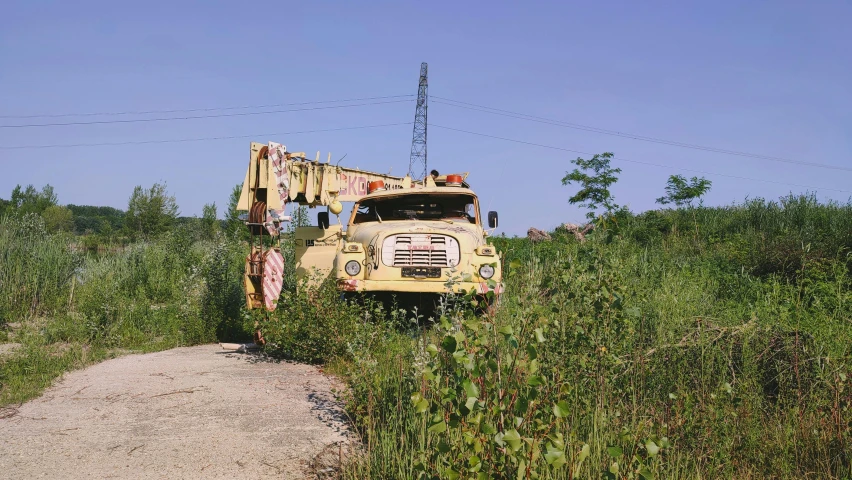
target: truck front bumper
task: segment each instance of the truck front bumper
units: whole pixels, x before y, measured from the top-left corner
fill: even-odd
[[[344,292],[395,292],[418,293],[430,293],[441,294],[448,293],[448,289],[444,282],[432,281],[409,281],[387,280],[370,280],[342,279],[337,281],[338,290]],[[504,290],[504,284],[499,282],[492,288],[485,282],[459,282],[452,285],[453,293],[465,293],[473,291],[477,294],[484,294],[491,292],[502,294]]]

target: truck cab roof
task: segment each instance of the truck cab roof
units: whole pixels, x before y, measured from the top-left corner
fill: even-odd
[[[363,197],[359,201],[375,198],[381,198],[402,195],[444,194],[464,194],[477,196],[472,190],[463,186],[432,186],[406,189],[392,189],[381,191],[371,193]]]

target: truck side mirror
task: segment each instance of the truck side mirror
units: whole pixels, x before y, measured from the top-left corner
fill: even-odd
[[[488,214],[488,222],[489,228],[497,228],[498,226],[498,213],[495,211],[489,211]]]
[[[318,212],[317,219],[319,228],[325,230],[329,228],[329,213],[326,211]]]

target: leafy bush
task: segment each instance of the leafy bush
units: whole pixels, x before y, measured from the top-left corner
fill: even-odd
[[[848,206],[816,204],[808,197],[791,197],[775,203],[760,200],[722,209],[668,210],[620,220],[617,227],[593,234],[583,243],[556,234],[553,241],[533,244],[523,239],[493,238],[504,255],[508,289],[495,316],[477,317],[468,312],[448,315],[441,323],[408,339],[393,335],[343,360],[335,367],[347,376],[351,389],[347,404],[365,441],[364,455],[355,456],[343,471],[344,478],[848,478],[852,473],[852,288],[847,246],[852,212]]]
[[[252,320],[262,322],[262,329],[267,342],[266,351],[288,358],[311,363],[323,362],[335,359],[350,359],[370,343],[372,337],[383,335],[390,322],[397,322],[398,312],[388,312],[382,304],[370,302],[344,301],[332,282],[326,282],[318,289],[307,288],[304,281],[299,288],[283,293],[276,310],[267,316],[263,311],[256,311]]]
[[[428,357],[422,370],[421,389],[410,396],[415,412],[422,415],[426,430],[426,441],[418,455],[414,468],[422,474],[456,478],[462,475],[483,478],[523,476],[561,468],[566,462],[564,437],[559,428],[563,418],[569,415],[567,403],[559,400],[565,385],[559,371],[542,367],[538,358],[540,345],[546,342],[551,326],[545,317],[521,319],[517,332],[510,324],[501,326],[492,318],[480,318],[470,315],[455,322],[443,315],[436,332],[443,337],[439,347],[431,342],[426,348]]]

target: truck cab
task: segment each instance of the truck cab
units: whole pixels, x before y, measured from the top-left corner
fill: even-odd
[[[503,293],[500,259],[495,247],[486,242],[487,233],[480,214],[478,198],[466,183],[446,180],[461,177],[452,175],[429,180],[424,187],[387,190],[381,185],[371,185],[368,193],[355,202],[345,232],[340,225],[329,225],[321,219],[319,227],[303,227],[296,230],[297,275],[306,275],[316,268],[321,276],[332,275],[340,292],[377,292],[405,294],[442,294],[447,292],[485,294],[489,292]],[[497,212],[488,212],[489,228],[497,228]]]

